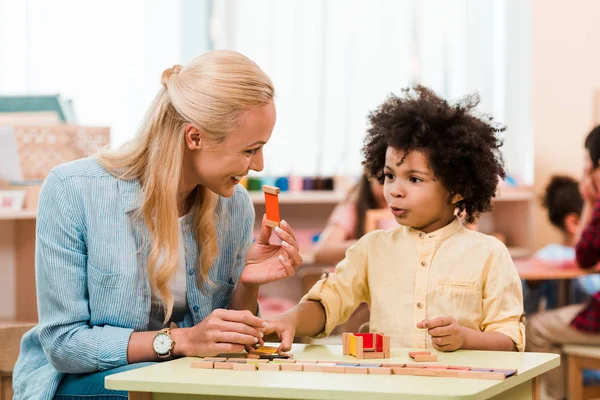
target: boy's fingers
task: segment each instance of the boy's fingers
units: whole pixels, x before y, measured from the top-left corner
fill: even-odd
[[[451,317],[440,317],[433,319],[429,320],[425,320],[421,322],[423,324],[422,328],[429,328],[429,329],[450,325],[455,320]]]

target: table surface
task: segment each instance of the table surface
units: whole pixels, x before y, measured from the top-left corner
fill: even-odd
[[[108,389],[143,392],[172,393],[253,397],[333,399],[386,399],[391,398],[420,399],[429,398],[476,399],[489,398],[531,380],[535,377],[559,365],[560,360],[557,354],[478,351],[458,351],[451,353],[438,353],[438,364],[459,365],[484,368],[488,367],[518,369],[518,375],[504,380],[491,380],[393,375],[352,375],[329,373],[281,371],[241,371],[192,369],[191,364],[196,358],[183,358],[117,374],[106,377],[105,384]],[[296,359],[325,360],[355,360],[350,356],[342,356],[341,345],[312,345],[294,344],[292,351]],[[392,358],[384,362],[410,363],[408,352],[420,349],[397,348],[391,351]]]
[[[526,258],[513,260],[518,271],[520,278],[526,280],[543,280],[550,279],[559,280],[576,278],[588,274],[600,272],[600,264],[595,267],[587,269],[580,268],[574,261],[551,261],[534,258]]]

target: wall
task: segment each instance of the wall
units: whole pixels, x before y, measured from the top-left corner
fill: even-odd
[[[532,0],[532,100],[534,140],[535,190],[541,195],[550,175],[557,173],[566,173],[578,178],[583,167],[583,140],[592,127],[593,91],[600,90],[600,51],[598,51],[598,40],[600,36],[600,2],[593,0],[584,0],[568,3],[557,0]],[[561,238],[558,233],[548,222],[542,208],[538,206],[536,214],[536,227],[535,244],[537,248]]]

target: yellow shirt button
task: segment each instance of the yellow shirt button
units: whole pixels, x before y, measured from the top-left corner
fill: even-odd
[[[423,304],[419,302],[418,304],[417,302],[417,306],[420,310],[423,306]]]
[[[419,237],[422,238],[426,235],[425,234],[421,232],[420,234],[419,232]]]
[[[424,261],[422,261],[421,264],[421,266],[426,267],[427,265],[428,264]]]

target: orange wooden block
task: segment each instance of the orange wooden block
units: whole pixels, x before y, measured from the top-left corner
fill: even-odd
[[[383,356],[385,356],[384,352],[363,352],[362,357],[364,359],[379,359],[386,358]]]
[[[392,374],[392,368],[384,367],[380,367],[378,368],[368,368],[368,370],[369,374],[386,375],[388,375]]]
[[[303,371],[308,372],[322,372],[323,370],[323,365],[321,364],[315,364],[303,363],[301,364],[303,367]]]
[[[427,351],[428,352],[410,352],[408,353],[411,358],[414,358],[416,356],[431,355],[431,352]]]
[[[260,355],[259,354],[249,353],[245,355],[245,358],[248,359],[252,359],[257,360],[255,359],[260,359]]]
[[[206,361],[221,362],[225,362],[227,359],[223,357],[206,357],[202,360]]]
[[[323,365],[323,370],[321,371],[328,373],[345,373],[346,368],[345,366],[331,365]]]
[[[263,185],[262,189],[265,195],[266,221],[267,226],[271,227],[275,227],[279,225],[280,221],[280,214],[279,209],[278,194],[280,193],[280,189],[276,187],[268,185]]]
[[[261,346],[257,348],[249,351],[250,354],[266,355],[265,354],[269,355],[277,353],[278,347],[270,346]]]
[[[280,364],[280,367],[281,371],[303,371],[303,368],[304,364],[288,363],[282,363],[284,364]]]
[[[194,361],[196,362],[192,362],[191,366],[192,368],[201,369],[213,369],[214,365],[214,362],[210,361]]]
[[[428,362],[437,361],[437,355],[417,355],[413,357],[414,361],[419,362]]]
[[[255,364],[249,363],[251,364],[243,363],[235,363],[234,362],[232,370],[249,371],[256,371],[257,369],[257,365]]]
[[[258,363],[257,366],[258,370],[277,371],[279,371],[281,366],[281,364],[267,363]]]
[[[233,369],[234,363],[228,362],[215,362],[214,367],[214,369]],[[237,365],[239,364],[234,364]]]

